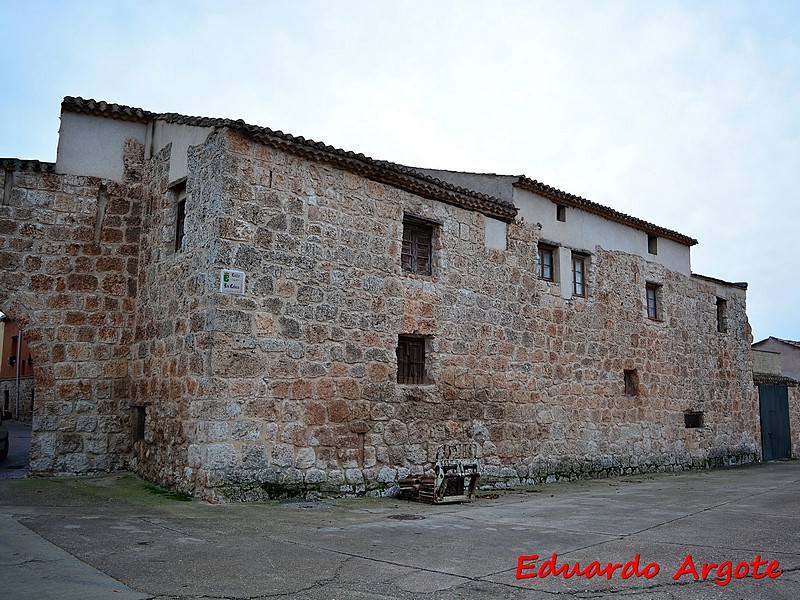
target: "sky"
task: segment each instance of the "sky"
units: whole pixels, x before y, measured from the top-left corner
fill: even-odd
[[[748,283],[748,313],[755,341],[771,336],[800,341],[800,279],[797,265],[800,201],[800,1],[520,1],[267,1],[239,2],[0,0],[0,55],[5,56],[0,97],[0,156],[55,161],[61,99],[68,95],[119,103],[152,111],[237,119],[405,165],[525,176],[700,240],[692,250],[692,271],[729,281]]]

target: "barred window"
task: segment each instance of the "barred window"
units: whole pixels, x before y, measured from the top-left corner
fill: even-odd
[[[414,274],[431,275],[432,271],[431,267],[433,250],[432,245],[434,226],[421,220],[406,217],[403,222],[403,232],[401,256],[401,264],[403,270]]]
[[[404,336],[402,335],[398,337],[397,354],[397,362],[398,366],[397,375],[397,382],[401,384],[420,384],[424,383],[425,373],[425,339],[421,337]]]

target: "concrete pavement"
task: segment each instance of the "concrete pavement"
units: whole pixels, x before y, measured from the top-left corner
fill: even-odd
[[[4,421],[9,431],[9,451],[7,457],[0,461],[0,479],[17,478],[21,478],[26,476],[28,471],[31,431],[31,426],[27,424],[12,420]]]
[[[175,498],[133,477],[0,480],[0,570],[4,598],[47,598],[50,582],[64,581],[59,598],[243,599],[247,598],[372,599],[389,598],[437,600],[553,597],[647,599],[734,598],[797,599],[800,595],[800,461],[790,461],[737,469],[649,475],[558,484],[508,492],[485,492],[472,504],[431,506],[390,499],[346,499],[214,506]],[[539,570],[555,552],[558,566],[583,569],[596,560],[595,570],[618,563],[610,578],[600,575],[555,575]],[[622,566],[639,554],[639,572],[625,578]],[[702,578],[703,562],[716,565]],[[687,556],[701,578],[694,580]],[[673,580],[682,564],[687,574]]]

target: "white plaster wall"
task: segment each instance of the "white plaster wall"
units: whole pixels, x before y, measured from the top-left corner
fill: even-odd
[[[124,169],[123,160],[124,143],[128,139],[134,139],[144,144],[147,124],[119,120],[105,117],[66,112],[62,112],[56,163],[56,173],[92,176],[122,182]]]
[[[485,245],[489,248],[505,251],[507,247],[507,223],[488,217],[485,217]]]
[[[414,168],[420,173],[428,175],[455,186],[477,191],[508,202],[513,202],[513,183],[518,180],[518,176],[498,175],[494,174],[470,173],[432,169]]]
[[[663,265],[671,270],[687,275],[691,275],[690,254],[690,247],[661,237],[658,238],[658,252],[655,256],[648,252],[648,233],[572,207],[566,207],[566,222],[559,222],[556,217],[556,204],[529,191],[514,187],[514,203],[519,210],[518,217],[529,223],[540,223],[542,227],[540,238],[542,242],[548,242],[559,247],[592,252],[599,246],[607,250],[619,251],[640,256],[649,261]],[[562,279],[564,267],[570,267],[561,260]]]
[[[146,151],[146,159],[160,152],[166,146],[171,143],[169,182],[173,182],[187,175],[187,153],[189,147],[204,143],[210,134],[214,131],[214,127],[200,127],[170,123],[155,119],[147,128]]]

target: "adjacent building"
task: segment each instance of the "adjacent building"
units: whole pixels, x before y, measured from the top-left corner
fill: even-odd
[[[429,470],[441,445],[469,443],[479,455],[484,481],[507,485],[625,473],[749,463],[761,457],[757,396],[754,392],[745,286],[691,273],[690,251],[696,240],[524,177],[453,172],[400,166],[240,121],[188,117],[69,97],[63,101],[57,163],[3,159],[3,200],[0,206],[0,308],[21,325],[30,348],[36,381],[31,466],[38,473],[80,473],[127,468],[171,488],[213,501],[272,497],[309,491],[379,493],[410,472]]]

